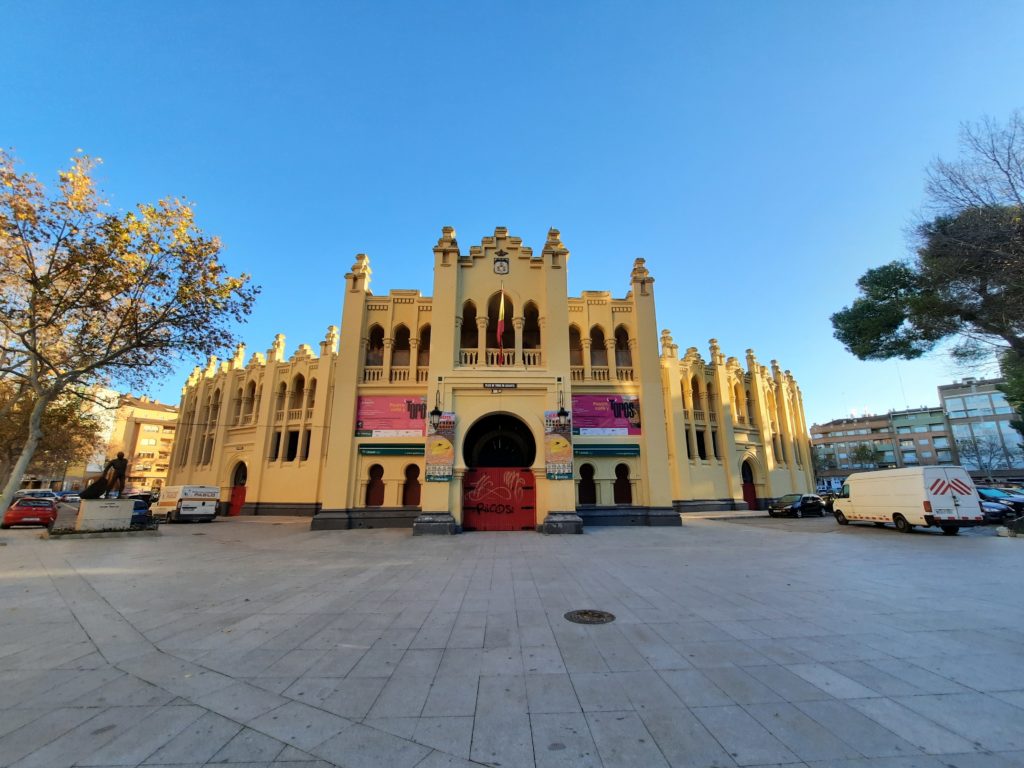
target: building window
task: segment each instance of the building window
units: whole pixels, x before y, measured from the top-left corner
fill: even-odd
[[[419,466],[415,464],[409,464],[405,470],[405,480],[402,491],[402,506],[419,506],[420,502],[420,484],[419,480],[420,470]]]
[[[400,325],[395,329],[392,353],[392,358],[391,363],[393,367],[408,367],[410,363],[411,348],[410,341],[410,330],[404,325]]]
[[[365,361],[365,365],[375,367],[383,365],[384,345],[384,333],[383,328],[379,325],[375,324],[370,329],[367,345]]]
[[[368,472],[368,481],[366,489],[365,502],[365,506],[370,507],[376,507],[383,506],[384,501],[385,489],[384,483],[382,479],[383,475],[383,467],[378,464],[370,465]]]
[[[593,505],[597,503],[596,484],[594,480],[595,470],[593,465],[586,463],[580,466],[580,480],[578,488],[578,503],[581,505]]]
[[[311,440],[311,430],[305,429],[303,435],[301,453],[301,460],[303,461],[308,460]]]
[[[299,442],[299,430],[289,430],[287,434],[287,444],[285,457],[285,461],[291,462],[297,459]]]
[[[615,468],[615,474],[616,478],[614,482],[613,491],[615,504],[632,504],[632,497],[631,486],[629,478],[630,472],[628,465],[624,464],[618,464]]]
[[[281,431],[274,431],[272,436],[269,454],[269,458],[271,461],[275,461],[279,458],[281,435]]]
[[[697,451],[699,459],[703,460],[707,460],[707,452],[705,442],[705,434],[704,430],[696,430]]]

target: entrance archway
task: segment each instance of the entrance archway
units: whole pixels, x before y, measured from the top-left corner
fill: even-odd
[[[497,413],[483,418],[470,428],[463,442],[463,456],[468,469],[463,480],[463,530],[495,531],[534,530],[536,525],[535,501],[536,497],[535,480],[530,468],[536,457],[536,443],[529,427],[512,414]]]
[[[228,516],[236,516],[240,515],[246,498],[247,466],[244,462],[238,462],[232,474],[231,485],[231,493],[228,511]]]
[[[758,503],[754,472],[753,467],[749,460],[744,460],[741,467],[742,487],[743,497],[751,511],[758,509]]]

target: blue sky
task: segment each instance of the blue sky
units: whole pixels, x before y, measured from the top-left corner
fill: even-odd
[[[940,355],[917,362],[860,363],[833,340],[829,315],[855,298],[855,280],[865,269],[908,254],[906,233],[924,202],[924,169],[935,156],[955,157],[959,123],[1022,108],[1024,3],[1016,2],[517,2],[91,3],[0,0],[5,32],[0,58],[6,93],[0,104],[0,142],[47,179],[78,148],[103,158],[101,183],[117,208],[176,194],[196,201],[201,226],[224,240],[228,268],[250,273],[264,290],[242,335],[250,352],[268,349],[276,332],[286,333],[289,355],[300,342],[315,346],[340,315],[343,278],[358,251],[370,254],[375,294],[402,287],[431,292],[432,248],[443,225],[455,226],[464,251],[500,224],[538,250],[553,225],[570,249],[570,291],[607,289],[624,296],[633,259],[642,255],[655,279],[659,322],[683,349],[718,338],[725,353],[742,358],[747,347],[793,371],[804,393],[808,422],[937,402],[936,385],[968,374]],[[154,381],[149,394],[174,403],[193,360],[169,381]]]

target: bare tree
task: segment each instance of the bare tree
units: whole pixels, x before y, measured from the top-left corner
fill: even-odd
[[[974,468],[983,473],[990,482],[994,480],[993,470],[1007,468],[1006,455],[1002,443],[997,437],[989,435],[976,436],[970,438],[962,439],[956,441],[961,463],[969,469]]]

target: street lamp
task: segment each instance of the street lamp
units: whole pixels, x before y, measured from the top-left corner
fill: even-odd
[[[560,388],[558,395],[558,402],[559,408],[556,414],[557,425],[561,431],[567,428],[570,422],[570,415],[564,406],[564,393]]]
[[[442,412],[440,408],[441,401],[440,400],[440,389],[438,388],[435,393],[435,407],[430,411],[429,416],[430,423],[432,430],[436,432],[439,426],[442,416]]]

